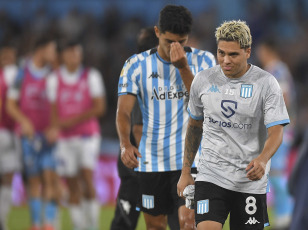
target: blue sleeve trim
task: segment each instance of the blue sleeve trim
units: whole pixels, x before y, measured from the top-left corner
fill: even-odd
[[[264,226],[265,227],[267,227],[271,225],[269,223],[265,223]]]
[[[203,116],[198,117],[193,115],[189,109],[188,107],[187,110],[190,116],[195,120],[202,120],[203,118]]]
[[[290,120],[289,119],[285,119],[285,120],[278,121],[270,123],[266,125],[266,128],[269,128],[276,125],[286,125],[290,123]]]

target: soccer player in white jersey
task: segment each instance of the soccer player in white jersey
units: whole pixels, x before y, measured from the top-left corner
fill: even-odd
[[[100,151],[100,145],[101,141],[99,124],[97,118],[106,112],[106,105],[105,88],[101,74],[95,68],[88,68],[82,65],[83,57],[83,50],[81,44],[77,41],[67,41],[60,46],[63,65],[49,76],[47,82],[47,97],[51,103],[52,117],[52,121],[55,133],[59,132],[59,137],[56,149],[57,173],[66,179],[68,185],[69,195],[69,209],[74,229],[98,230],[98,222],[100,207],[96,197],[96,193],[93,181],[93,174],[98,158]]]
[[[230,230],[262,229],[269,225],[267,212],[266,197],[270,160],[282,142],[283,132],[283,126],[290,122],[284,101],[282,92],[276,79],[269,73],[247,62],[250,56],[252,40],[249,27],[242,21],[227,21],[217,28],[216,33],[218,66],[198,73],[193,82],[191,88],[188,109],[190,117],[185,140],[184,160],[181,176],[177,186],[179,196],[183,195],[184,188],[188,185],[195,184],[195,217],[198,230],[204,229],[209,230],[221,230],[229,213],[230,215]],[[195,182],[189,172],[199,146],[202,136],[202,153],[199,159],[198,171]]]
[[[273,38],[265,38],[257,45],[257,55],[261,64],[265,70],[272,74],[277,80],[282,90],[287,109],[290,116],[291,124],[284,129],[284,134],[283,141],[271,161],[271,170],[269,179],[274,193],[274,207],[275,223],[274,225],[275,229],[287,229],[290,224],[293,208],[293,202],[287,190],[287,175],[288,159],[293,141],[295,123],[294,121],[296,114],[296,92],[292,75],[286,63],[281,60],[278,50],[277,43]]]
[[[186,208],[182,199],[177,198],[176,184],[179,178],[182,166],[182,160],[187,122],[189,117],[186,109],[190,87],[195,74],[200,71],[215,66],[215,58],[211,53],[193,48],[187,47],[183,48],[187,42],[192,23],[191,13],[184,6],[168,5],[161,10],[158,24],[155,28],[155,33],[159,40],[158,48],[149,50],[134,56],[125,62],[119,81],[118,94],[118,107],[116,120],[122,155],[121,159],[125,165],[138,171],[138,176],[140,188],[140,207],[144,214],[147,229],[165,229],[167,225],[167,217],[173,210],[178,210],[181,229],[194,229],[193,211]],[[138,151],[131,143],[129,138],[130,128],[131,112],[136,100],[138,100],[143,119],[143,131]]]
[[[9,44],[3,44],[0,48],[0,176],[1,174],[0,183],[0,229],[8,230],[7,223],[7,216],[9,212],[12,205],[12,181],[14,172],[19,171],[21,167],[21,158],[19,152],[16,147],[16,138],[13,131],[14,129],[14,122],[9,116],[6,111],[6,97],[9,87],[12,85],[17,74],[17,66],[15,65],[16,57],[16,51],[14,47]]]

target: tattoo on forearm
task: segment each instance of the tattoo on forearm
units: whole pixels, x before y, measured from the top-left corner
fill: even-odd
[[[200,127],[188,125],[185,141],[184,160],[184,167],[191,167],[191,166],[193,163],[194,159],[199,147],[202,135],[202,127]]]

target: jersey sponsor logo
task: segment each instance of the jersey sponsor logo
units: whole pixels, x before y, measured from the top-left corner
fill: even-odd
[[[212,85],[208,90],[208,92],[215,92],[216,94],[216,92],[220,93],[220,91],[217,86],[218,85]]]
[[[171,89],[167,91],[163,90],[160,86],[158,91],[154,86],[153,93],[151,98],[153,101],[154,97],[156,100],[169,100],[176,99],[180,100],[185,97],[189,98],[189,92],[187,91],[176,91],[176,92],[172,89],[176,88],[171,86],[170,88]]]
[[[208,213],[209,211],[209,200],[207,199],[205,200],[201,200],[197,202],[197,214],[201,214]]]
[[[154,196],[150,195],[146,195],[142,194],[142,206],[147,209],[153,209],[154,207]]]
[[[242,84],[241,86],[240,97],[242,97],[246,99],[247,98],[251,98],[252,96],[253,89],[253,85],[249,84]]]
[[[156,72],[152,72],[151,76],[150,74],[148,78],[160,78],[160,75]]]
[[[254,224],[261,223],[254,218],[256,217],[249,217],[249,220],[244,224],[256,225]]]
[[[231,122],[219,121],[214,119],[210,117],[209,118],[209,122],[217,125],[221,127],[227,128],[242,129],[250,129],[252,128],[252,124],[242,123]]]
[[[228,100],[222,100],[221,103],[221,108],[225,111],[221,111],[223,115],[227,118],[228,118],[232,117],[235,113],[235,111],[237,108],[237,103],[236,101]]]
[[[128,84],[126,83],[122,83],[118,85],[120,86],[118,87],[124,88],[128,87]]]

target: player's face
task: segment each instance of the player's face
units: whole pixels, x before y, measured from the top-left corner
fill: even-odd
[[[158,49],[159,54],[164,60],[169,61],[170,61],[170,48],[172,43],[175,42],[179,42],[184,47],[188,40],[188,35],[182,35],[171,33],[167,31],[165,33],[161,33],[157,27],[155,27],[155,31],[156,35],[159,40],[159,44]]]
[[[3,66],[12,65],[16,63],[16,49],[9,47],[3,47],[0,51],[0,66]]]
[[[250,56],[251,52],[251,48],[245,48],[247,49],[240,48],[240,46],[238,42],[234,41],[219,41],[218,43],[217,56],[218,61],[225,75],[230,78],[238,78],[244,75],[248,68],[247,61],[247,60]]]
[[[259,60],[262,66],[264,66],[268,63],[266,63],[267,61],[267,57],[269,53],[268,52],[267,48],[263,45],[259,45],[257,48],[256,53]]]
[[[52,63],[56,60],[57,56],[56,48],[56,44],[55,42],[51,42],[47,44],[44,48],[44,57],[46,62],[48,63]]]
[[[82,48],[80,45],[76,45],[68,48],[63,51],[63,60],[65,65],[72,68],[78,68],[82,61],[82,57],[83,53]]]

